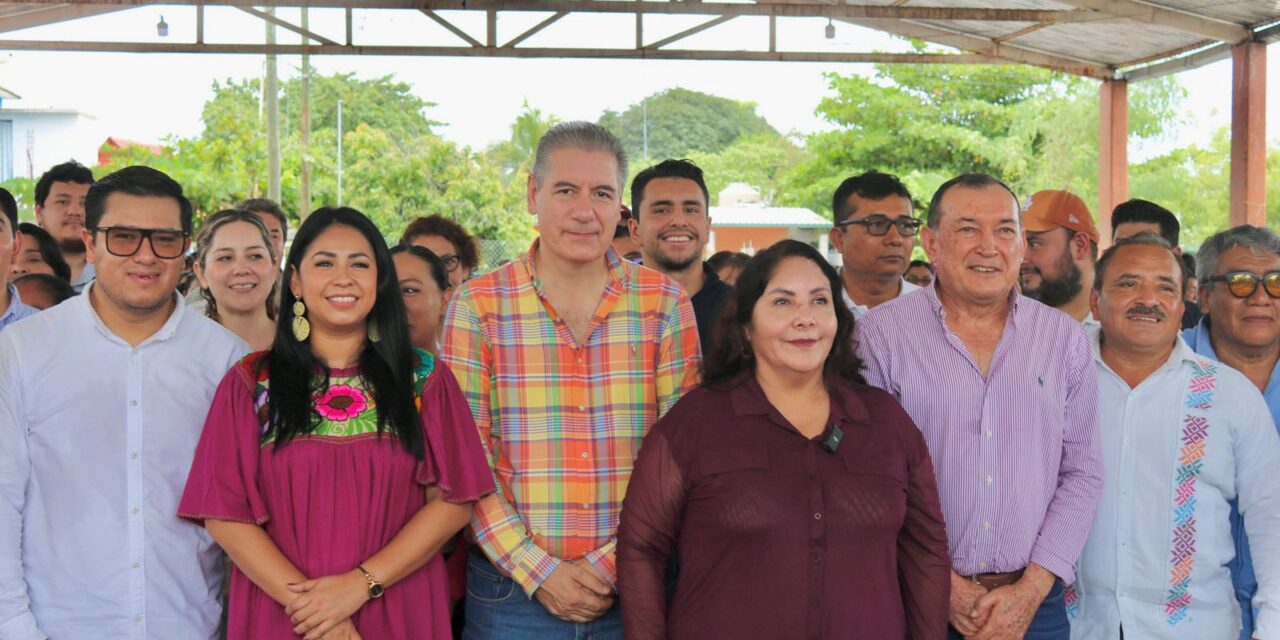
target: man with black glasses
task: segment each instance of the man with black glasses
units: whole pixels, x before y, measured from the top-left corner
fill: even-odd
[[[1204,315],[1196,326],[1184,331],[1183,338],[1197,354],[1220,361],[1244,374],[1263,394],[1275,426],[1280,430],[1280,235],[1268,228],[1243,225],[1213,235],[1202,244],[1197,255],[1200,301]],[[1251,554],[1238,509],[1234,503],[1230,519],[1237,554],[1230,564],[1237,598],[1242,610],[1242,639],[1252,637],[1256,615],[1252,602],[1257,589]]]
[[[192,228],[192,210],[179,185],[166,175],[147,167],[129,167],[103,178],[89,189],[85,202],[85,224],[81,234],[97,276],[80,296],[42,313],[38,322],[20,322],[0,334],[0,488],[0,638],[30,640],[49,638],[215,638],[220,617],[221,555],[204,529],[174,516],[215,387],[248,346],[226,329],[186,307],[175,292]]]
[[[920,288],[901,278],[909,266],[917,234],[922,223],[913,216],[913,204],[909,190],[896,176],[876,171],[869,171],[845,180],[836,190],[832,204],[834,225],[829,235],[831,243],[841,253],[843,260],[841,274],[844,285],[843,296],[845,302],[856,318],[860,318],[871,308]]]

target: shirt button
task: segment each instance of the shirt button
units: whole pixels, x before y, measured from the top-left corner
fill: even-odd
[[[984,530],[988,530],[990,529],[990,525],[989,521],[984,521],[982,524]]]
[[[586,410],[586,409],[585,405],[579,405],[578,408],[579,411],[581,411],[585,412]]]
[[[822,516],[823,515],[819,512],[818,512],[814,514],[814,519],[817,520],[821,520]]]
[[[987,438],[991,438],[993,434],[992,430],[988,429],[989,430],[986,430],[985,434]]]
[[[979,563],[979,568],[981,569],[985,569],[988,563],[982,562]]]
[[[589,509],[590,507],[591,506],[587,503],[582,503],[581,506],[582,509]]]
[[[138,403],[136,400],[131,400],[130,402],[130,406],[135,407],[139,404]]]
[[[134,623],[140,623],[142,619],[142,615],[135,615],[133,619]]]
[[[139,569],[140,567],[140,563],[136,562],[133,562],[131,566],[132,566],[133,569]]]
[[[989,475],[985,478],[986,485],[992,485],[993,483],[993,477]]]
[[[130,455],[130,459],[137,459],[138,455],[138,453],[136,452],[132,452]]]
[[[581,457],[585,459],[589,458],[589,453],[584,451],[583,453],[582,451]]]
[[[138,507],[134,507],[131,509],[131,513],[136,515],[139,511],[139,509]]]

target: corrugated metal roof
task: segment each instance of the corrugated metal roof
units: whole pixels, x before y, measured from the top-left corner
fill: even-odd
[[[774,227],[797,228],[826,228],[831,226],[831,222],[807,208],[781,207],[771,207],[763,205],[746,204],[727,207],[713,206],[709,208],[713,228],[722,227]]]

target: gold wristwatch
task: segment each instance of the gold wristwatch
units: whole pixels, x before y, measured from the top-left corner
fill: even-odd
[[[368,571],[362,566],[358,564],[357,569],[363,573],[367,588],[368,596],[371,600],[381,597],[385,591],[384,585]]]

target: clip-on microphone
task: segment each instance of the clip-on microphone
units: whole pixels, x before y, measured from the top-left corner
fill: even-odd
[[[833,423],[823,437],[820,443],[820,447],[829,453],[835,454],[844,437],[843,433],[839,426]]]

